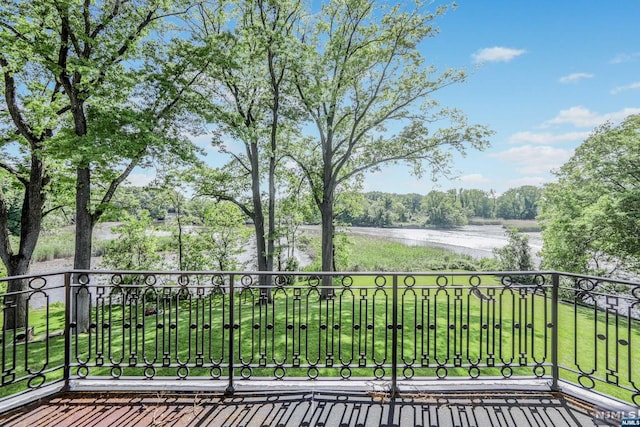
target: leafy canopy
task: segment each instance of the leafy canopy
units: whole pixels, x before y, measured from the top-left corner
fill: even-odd
[[[597,128],[576,151],[573,157],[557,172],[558,182],[546,186],[541,203],[541,223],[543,227],[544,248],[542,253],[545,267],[575,272],[591,272],[599,274],[614,274],[618,269],[640,271],[640,171],[640,115],[630,116],[619,125],[606,124]]]

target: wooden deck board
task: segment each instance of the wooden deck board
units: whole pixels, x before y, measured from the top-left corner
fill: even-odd
[[[218,394],[205,394],[165,392],[149,393],[97,393],[75,392],[58,395],[8,413],[0,415],[0,426],[47,427],[84,426],[230,426],[241,427],[290,426],[320,427],[413,426],[553,426],[582,426],[595,425],[588,407],[567,399],[563,395],[542,392],[475,394],[464,393],[402,394],[394,400],[380,394],[354,393],[303,393],[299,392],[241,393],[228,397]]]

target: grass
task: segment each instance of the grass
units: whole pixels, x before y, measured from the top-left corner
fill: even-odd
[[[615,384],[633,389],[640,386],[640,379],[638,368],[640,364],[640,353],[637,346],[640,341],[640,320],[617,315],[613,312],[574,304],[560,303],[559,308],[558,330],[559,352],[559,364],[565,368],[561,369],[561,378],[589,387],[593,384],[594,390],[629,402],[633,395],[614,385]],[[579,370],[586,373],[592,373],[596,381],[592,381],[587,378],[579,379]]]
[[[541,227],[537,221],[533,220],[503,220],[503,227],[507,229],[511,228],[515,228],[520,232],[541,232]]]
[[[353,276],[350,287],[339,287],[334,299],[322,300],[317,289],[305,282],[273,291],[273,304],[261,305],[257,288],[237,293],[234,315],[238,329],[234,329],[235,375],[239,377],[250,372],[252,377],[272,377],[287,373],[285,377],[338,377],[342,374],[369,378],[390,376],[393,331],[387,328],[392,319],[390,276],[376,280],[386,280],[385,287],[376,287],[374,277]],[[501,376],[500,369],[491,366],[491,352],[497,366],[510,362],[512,375],[533,376],[533,362],[550,364],[551,330],[546,325],[551,315],[550,300],[539,295],[523,294],[509,289],[496,291],[494,302],[486,302],[468,293],[467,276],[448,276],[448,292],[433,287],[400,289],[398,318],[403,327],[399,331],[398,366],[411,368],[404,373],[419,377],[433,377],[443,373],[437,363],[446,363],[447,376]],[[116,303],[100,305],[91,313],[97,328],[90,334],[75,335],[73,346],[74,359],[88,360],[88,375],[145,376],[145,359],[154,365],[154,375],[174,377],[188,372],[177,368],[182,364],[188,367],[189,377],[226,377],[229,371],[227,315],[228,295],[203,294],[183,301],[167,293],[146,290],[147,295],[132,306]],[[559,304],[559,365],[572,368],[577,360],[583,370],[597,367],[595,390],[628,401],[631,393],[605,382],[607,369],[620,373],[619,385],[632,388],[630,380],[638,381],[632,368],[640,365],[640,352],[629,352],[630,346],[619,345],[619,340],[640,343],[640,323],[636,320],[628,321],[587,307]],[[16,362],[15,377],[25,376],[27,366],[34,372],[60,367],[63,362],[63,336],[55,336],[45,340],[3,347],[16,351],[3,353],[3,368]],[[49,334],[63,328],[63,307],[57,303],[49,308]],[[35,326],[37,341],[46,328],[45,310],[33,310],[29,320]],[[0,395],[6,396],[26,386],[22,383],[2,386]],[[437,277],[432,276],[419,279],[419,286],[435,286]],[[561,377],[577,383],[577,375],[563,368]],[[47,381],[62,378],[62,369],[47,373]],[[144,317],[144,309],[153,305],[162,312]],[[483,286],[498,285],[494,278],[484,277]],[[610,340],[600,340],[596,334],[606,334]],[[550,366],[545,366],[545,375],[550,375]],[[250,369],[238,367],[243,363],[250,365]],[[348,363],[350,371],[340,368]],[[520,361],[527,362],[528,366],[519,366]],[[478,370],[469,367],[478,362]],[[310,364],[318,367],[309,371]]]
[[[75,248],[75,237],[73,232],[67,231],[62,231],[52,234],[44,234],[40,237],[32,258],[36,262],[41,262],[56,259],[73,257]]]
[[[504,229],[512,228],[516,228],[520,232],[540,232],[541,228],[536,220],[510,220],[498,218],[494,219],[476,218],[471,218],[469,221],[469,225],[502,225]]]
[[[75,236],[74,232],[67,229],[63,229],[53,232],[43,232],[39,238],[32,257],[32,262],[39,262],[50,261],[55,259],[70,258],[74,256],[75,248]],[[92,245],[93,256],[100,256],[104,252],[104,248],[108,241],[95,239]],[[11,236],[11,244],[16,248],[20,240],[16,236]]]
[[[360,236],[349,236],[345,253],[338,262],[338,269],[344,271],[370,271],[393,272],[424,271],[491,271],[497,269],[496,261],[486,258],[478,260],[470,256],[455,253],[442,249],[419,246],[408,246],[404,244],[383,239]],[[319,254],[320,241],[319,237],[312,237],[310,243],[311,247],[315,248],[314,252]],[[314,263],[308,267],[307,271],[321,271],[319,262],[317,258]]]

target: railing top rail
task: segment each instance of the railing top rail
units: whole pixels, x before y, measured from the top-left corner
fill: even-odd
[[[484,276],[491,275],[536,275],[567,274],[553,271],[434,271],[347,271],[333,272],[311,271],[217,271],[213,270],[209,271],[166,270],[162,271],[148,270],[68,270],[67,273],[78,274],[142,274],[173,275],[180,274],[187,275],[191,274],[212,275],[272,275],[276,276],[281,275],[329,276],[372,276],[376,275],[385,276],[400,276],[413,275],[436,276],[461,276],[480,275]]]
[[[456,277],[479,276],[508,276],[512,275],[527,276],[554,275],[603,281],[608,281],[635,286],[640,285],[640,282],[631,280],[598,276],[549,270],[515,271],[399,271],[346,271],[334,272],[312,271],[244,271],[240,270],[236,271],[180,271],[176,270],[158,271],[151,270],[147,271],[125,270],[69,270],[68,273],[77,274],[144,274],[167,275],[235,275],[239,276],[248,275],[268,275],[272,276],[289,275],[322,276],[403,276],[451,276]]]
[[[206,270],[201,271],[191,270],[186,271],[174,270],[81,270],[69,269],[42,273],[33,273],[17,276],[0,277],[0,282],[5,282],[11,280],[30,279],[36,277],[49,277],[69,274],[78,275],[84,274],[93,275],[121,274],[126,275],[150,275],[161,276],[184,275],[269,276],[289,276],[294,275],[315,276],[319,277],[326,276],[340,277],[345,276],[359,277],[384,276],[442,276],[457,277],[480,276],[532,276],[555,275],[572,278],[611,282],[632,286],[640,286],[640,282],[627,279],[613,278],[590,275],[549,270],[529,271],[409,271],[390,272],[386,271],[349,271],[333,272],[311,271],[262,271],[248,270],[228,271]]]
[[[48,277],[59,276],[72,273],[72,271],[68,270],[59,270],[57,271],[41,273],[31,273],[23,275],[15,276],[0,277],[0,282],[3,282],[13,280],[29,279],[43,277]]]
[[[566,277],[572,277],[576,278],[593,280],[600,281],[616,282],[616,283],[628,285],[633,286],[639,286],[640,282],[636,281],[616,278],[611,278],[584,274],[561,272],[553,272],[556,274]]]

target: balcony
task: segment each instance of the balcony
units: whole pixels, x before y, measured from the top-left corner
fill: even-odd
[[[0,342],[2,371],[0,423],[31,423],[30,416],[70,419],[101,406],[103,417],[140,419],[177,416],[220,425],[262,425],[261,414],[272,416],[270,425],[501,425],[527,425],[536,419],[543,424],[583,425],[588,422],[619,423],[622,418],[637,418],[640,402],[640,284],[554,272],[429,273],[318,273],[72,271],[0,280],[24,280],[27,291],[2,295],[2,319],[16,319],[20,308],[26,308],[26,321],[3,328]]]

